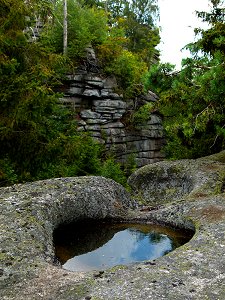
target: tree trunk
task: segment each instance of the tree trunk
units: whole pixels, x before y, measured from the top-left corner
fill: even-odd
[[[67,0],[64,0],[63,7],[64,7],[63,14],[64,12],[63,27],[63,54],[66,55],[67,55],[67,51],[68,39],[68,30],[67,13]]]
[[[105,11],[107,14],[108,10],[108,0],[106,0],[105,3]]]

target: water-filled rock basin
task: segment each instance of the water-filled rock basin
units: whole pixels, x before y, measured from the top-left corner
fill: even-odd
[[[193,234],[189,231],[183,230],[177,230],[162,226],[157,225],[128,223],[115,223],[99,221],[95,222],[86,221],[84,222],[78,222],[66,225],[62,225],[57,228],[54,233],[54,239],[56,256],[64,268],[71,271],[79,271],[102,270],[118,265],[127,265],[138,262],[152,260],[162,256],[189,241]]]

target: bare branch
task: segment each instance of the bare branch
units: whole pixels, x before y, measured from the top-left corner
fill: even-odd
[[[211,103],[199,113],[196,115],[195,122],[195,127],[193,132],[195,132],[197,128],[197,121],[198,117],[204,113],[204,112],[209,110],[210,106],[212,108],[214,113],[215,113],[215,110]]]
[[[202,65],[196,64],[192,66],[195,68],[206,70],[210,70],[216,67],[225,65],[225,62],[220,63],[222,64],[218,64],[210,67],[205,65]]]
[[[210,149],[214,146],[219,136],[219,134],[217,134],[214,140],[214,142],[210,147]],[[221,128],[222,130],[225,126],[225,123]]]

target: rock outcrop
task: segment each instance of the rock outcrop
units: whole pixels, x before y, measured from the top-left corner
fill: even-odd
[[[4,266],[1,270],[1,282],[7,285],[24,276],[35,276],[36,270],[44,261],[49,262],[54,262],[54,250],[52,238],[54,229],[60,224],[87,219],[122,218],[126,215],[131,203],[130,196],[123,187],[112,180],[101,177],[79,177],[77,178],[63,178],[53,179],[18,185],[0,189],[1,212],[3,221],[1,224],[1,246],[2,250],[1,261]]]
[[[133,101],[124,101],[122,96],[115,92],[117,85],[114,76],[106,78],[98,72],[97,66],[92,62],[95,58],[93,52],[90,59],[88,60],[89,66],[79,70],[73,75],[68,75],[64,82],[64,86],[61,91],[65,94],[61,101],[65,104],[70,105],[73,109],[78,120],[78,130],[81,131],[89,132],[94,139],[105,145],[106,151],[111,150],[118,161],[123,164],[133,155],[137,166],[140,167],[150,163],[162,160],[164,156],[161,152],[162,147],[165,142],[161,117],[155,113],[150,115],[146,124],[138,126],[138,129],[126,124],[125,117],[130,114],[139,106],[149,102],[154,102],[158,99],[156,95],[150,91],[145,95],[139,97],[134,104]]]
[[[133,206],[128,193],[118,184],[100,177],[63,178],[23,184],[0,189],[1,221],[1,280],[0,299],[5,300],[37,300],[41,299],[70,300],[107,300],[166,299],[170,300],[193,299],[223,300],[225,296],[224,292],[225,270],[224,258],[225,240],[224,234],[225,230],[225,164],[214,161],[225,157],[224,153],[218,156],[195,160],[188,160],[176,162],[161,162],[140,169],[129,179],[133,192],[133,197],[146,205],[150,205],[148,210]],[[69,272],[54,263],[54,249],[52,233],[54,228],[60,224],[84,218],[106,218],[108,217],[125,221],[151,222],[166,223],[177,227],[192,229],[195,233],[192,239],[185,245],[154,261],[147,261],[127,266],[119,266],[100,272]],[[167,198],[167,189],[178,192],[171,193]],[[155,192],[158,188],[162,188],[163,192],[158,191],[158,197]],[[146,181],[141,185],[142,180]]]

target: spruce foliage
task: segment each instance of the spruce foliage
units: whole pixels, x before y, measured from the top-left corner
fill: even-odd
[[[225,17],[224,1],[211,1],[212,8],[209,13],[203,12],[197,12],[197,15],[210,25],[207,30],[195,29],[198,39],[197,41],[186,46],[191,51],[192,57],[184,60],[182,69],[178,72],[174,70],[174,66],[167,64],[160,64],[151,69],[146,79],[147,87],[151,87],[159,94],[161,99],[157,105],[157,109],[164,115],[164,126],[167,137],[167,145],[165,149],[167,156],[174,159],[183,158],[195,158],[211,154],[223,150],[225,146],[225,113],[224,115],[225,104]]]

